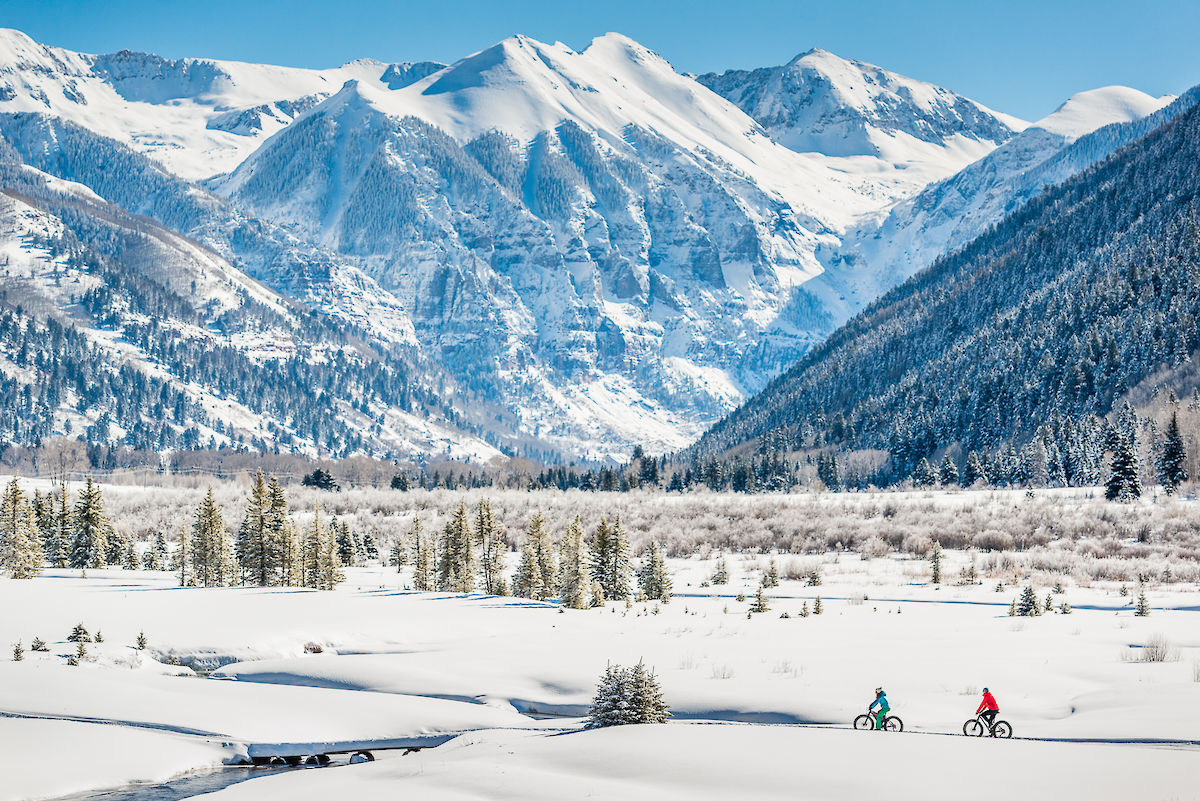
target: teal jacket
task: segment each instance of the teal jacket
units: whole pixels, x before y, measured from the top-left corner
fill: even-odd
[[[891,709],[886,697],[886,693],[881,693],[872,703],[869,708],[869,710],[874,710],[876,706],[879,706],[881,711],[885,713]]]

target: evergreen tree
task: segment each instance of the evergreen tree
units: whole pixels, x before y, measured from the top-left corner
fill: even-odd
[[[1038,600],[1031,586],[1027,586],[1022,592],[1020,598],[1016,603],[1016,607],[1015,611],[1017,615],[1029,617],[1040,615],[1041,611]]]
[[[933,584],[940,584],[942,580],[942,570],[943,552],[939,542],[935,542],[933,549],[930,555],[931,571],[931,580]]]
[[[669,708],[664,700],[661,688],[654,672],[646,667],[640,660],[634,667],[629,670],[627,682],[629,689],[629,705],[634,722],[638,724],[665,724],[670,716]]]
[[[263,514],[264,542],[266,553],[264,574],[268,584],[277,584],[283,586],[294,586],[299,583],[300,547],[297,538],[295,526],[290,516],[285,492],[275,477],[268,478],[266,493],[266,506]]]
[[[1177,412],[1173,410],[1167,432],[1160,451],[1157,467],[1158,478],[1168,496],[1174,494],[1182,483],[1186,481],[1188,477],[1186,462],[1187,457],[1186,450],[1179,427]]]
[[[945,454],[940,466],[939,472],[940,483],[945,486],[953,486],[959,484],[959,472],[957,466],[949,453]]]
[[[78,569],[96,568],[104,566],[104,556],[109,539],[114,536],[113,529],[104,511],[103,500],[99,486],[94,483],[92,477],[88,476],[85,486],[80,490],[74,513],[69,562],[70,567]]]
[[[978,452],[973,450],[968,453],[963,476],[963,486],[970,487],[980,484],[989,484],[989,476],[985,466]]]
[[[657,541],[652,541],[645,555],[639,573],[639,588],[642,594],[648,599],[669,602],[671,595],[672,582],[666,564],[665,551]]]
[[[813,607],[812,613],[815,615],[821,615],[823,612],[823,608],[822,601],[820,596],[816,596]]]
[[[713,585],[724,585],[728,583],[729,577],[727,565],[724,556],[720,556],[717,560],[710,580]]]
[[[356,564],[358,559],[358,548],[354,537],[347,524],[335,518],[330,523],[331,535],[335,538],[337,555],[342,566],[352,566]]]
[[[15,579],[31,579],[40,572],[44,561],[42,539],[39,534],[32,506],[25,497],[18,480],[15,476],[5,488],[0,499],[0,569]]]
[[[408,562],[408,549],[402,539],[397,539],[393,545],[389,552],[389,564],[395,567],[397,573],[403,572],[403,568]]]
[[[380,556],[377,544],[373,535],[369,532],[364,532],[362,539],[362,550],[366,559],[373,562],[379,560]]]
[[[421,521],[419,517],[414,515],[410,536],[412,541],[414,573],[413,586],[416,591],[432,591],[436,588],[435,561],[435,544],[424,535]]]
[[[928,460],[928,458],[922,457],[913,472],[913,481],[915,485],[923,487],[933,486],[937,483],[938,477],[936,472]]]
[[[1149,602],[1143,589],[1139,594],[1136,604],[1135,616],[1146,617],[1150,615],[1151,609]]]
[[[122,562],[122,568],[128,570],[134,570],[138,569],[139,565],[136,549],[136,544],[133,536],[129,535],[124,538],[124,550]]]
[[[188,569],[191,562],[191,540],[188,526],[181,523],[179,534],[179,545],[176,552],[177,568],[180,574],[180,587],[193,586],[195,582],[193,576],[189,576]]]
[[[761,584],[765,588],[779,587],[779,573],[776,560],[773,555],[769,560],[768,567],[763,576]]]
[[[490,595],[507,595],[508,589],[504,574],[504,557],[507,546],[507,541],[500,526],[496,522],[492,513],[490,500],[482,499],[477,506],[475,534],[481,548],[481,576],[484,586],[483,591]]]
[[[270,498],[265,476],[260,468],[255,474],[242,523],[237,532],[235,551],[241,574],[241,581],[259,586],[267,586],[275,583],[277,572],[271,540],[271,528],[268,521]]]
[[[1111,501],[1130,502],[1141,496],[1141,486],[1139,474],[1139,461],[1130,439],[1119,432],[1114,435],[1112,464],[1110,476],[1106,482],[1105,497]]]
[[[753,613],[764,613],[769,611],[769,601],[765,594],[763,586],[759,586],[756,591],[755,597],[752,603],[749,611]]]
[[[588,550],[581,519],[577,516],[569,525],[560,545],[559,555],[558,594],[564,606],[575,609],[585,609],[591,606],[591,600]]]
[[[591,545],[591,576],[601,586],[605,600],[622,600],[630,595],[633,570],[628,541],[618,516],[613,526],[609,526],[603,515],[593,535]]]
[[[606,668],[598,684],[589,712],[588,729],[630,724],[634,722],[634,713],[631,707],[631,691],[629,677],[626,671],[619,667],[610,664]]]
[[[196,583],[205,587],[226,586],[234,580],[234,558],[232,546],[220,509],[216,504],[211,486],[196,512],[190,546],[191,564]]]
[[[465,500],[461,500],[459,505],[444,528],[440,545],[437,572],[438,590],[460,593],[470,593],[474,591],[476,575],[474,536],[470,523]]]
[[[523,541],[521,557],[514,580],[514,591],[517,595],[537,600],[546,600],[554,595],[557,572],[554,550],[543,514],[540,510],[530,522]]]

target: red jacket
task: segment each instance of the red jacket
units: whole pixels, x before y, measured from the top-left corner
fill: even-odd
[[[985,708],[989,710],[998,711],[998,705],[992,694],[989,691],[983,694],[983,699],[975,714],[981,713]]]

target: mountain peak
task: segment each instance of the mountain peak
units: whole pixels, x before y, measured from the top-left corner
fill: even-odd
[[[1073,95],[1056,110],[1033,125],[1038,128],[1072,139],[1112,123],[1132,121],[1143,117],[1170,103],[1175,97],[1169,95],[1157,98],[1130,87],[1116,85],[1078,92]]]

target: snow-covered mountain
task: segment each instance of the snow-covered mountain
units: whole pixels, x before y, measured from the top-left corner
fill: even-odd
[[[840,57],[825,50],[815,49],[801,54],[783,66],[705,74],[696,79],[734,103],[761,124],[775,140],[796,151],[854,160],[873,166],[878,180],[896,197],[910,194],[913,188],[950,175],[983,156],[1027,126],[1025,121],[990,109],[946,89],[893,73],[868,63]]]
[[[932,263],[937,257],[962,247],[1049,185],[1063,181],[1194,105],[1197,99],[1193,91],[1173,104],[1170,96],[1155,98],[1130,88],[1114,86],[1077,93],[1052,114],[1036,122],[980,160],[891,208],[883,218],[871,219],[845,233],[841,246],[821,253],[828,270],[808,286],[832,310],[841,308],[838,318],[842,320],[889,289]]]
[[[869,253],[865,234],[935,180],[960,181],[995,151],[1017,164],[1023,148],[1037,150],[1043,162],[1090,125],[1136,117],[1158,106],[1139,92],[1108,90],[1036,128],[937,87],[815,50],[783,67],[690,78],[628,37],[608,33],[579,51],[517,35],[448,66],[360,60],[326,71],[122,52],[96,56],[42,46],[17,31],[0,31],[0,138],[27,167],[85,186],[104,201],[208,248],[230,268],[377,339],[382,349],[405,348],[456,414],[494,442],[528,454],[621,457],[635,442],[654,452],[680,447],[826,336],[846,312],[903,277],[888,253]],[[980,204],[979,220],[1001,214],[1022,191],[1006,183]],[[389,453],[375,421],[367,450]],[[926,248],[933,255],[953,243],[949,234]]]

